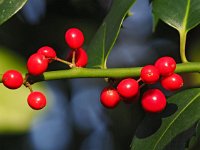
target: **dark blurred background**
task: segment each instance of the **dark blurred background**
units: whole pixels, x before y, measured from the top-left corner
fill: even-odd
[[[0,112],[0,119],[4,115],[3,121],[4,125],[0,126],[0,149],[3,150],[103,150],[126,150],[130,149],[130,145],[134,134],[137,127],[145,115],[139,103],[131,104],[120,103],[118,107],[113,110],[104,109],[99,100],[101,89],[107,85],[103,79],[73,79],[69,80],[62,80],[37,83],[34,89],[41,89],[46,93],[49,101],[48,107],[38,113],[28,108],[24,109],[27,92],[22,94],[18,91],[12,95],[14,93],[6,90],[4,96],[0,97],[1,101],[5,102],[9,99],[6,95],[11,95],[9,103],[6,105],[2,104]],[[13,17],[0,27],[0,44],[1,60],[3,71],[14,65],[18,68],[24,68],[21,70],[25,71],[25,62],[30,55],[35,52],[41,47],[45,45],[53,47],[57,51],[57,56],[64,59],[69,51],[64,39],[64,35],[67,29],[71,27],[78,27],[83,31],[86,40],[84,46],[87,51],[87,46],[107,13],[113,1],[111,0],[28,0],[27,4]],[[168,55],[173,57],[180,63],[179,52],[179,41],[178,32],[160,21],[154,33],[152,31],[152,23],[151,6],[147,0],[138,0],[131,10],[133,16],[128,17],[124,22],[118,39],[108,59],[108,67],[125,67],[142,66],[146,64],[153,64],[156,59],[162,56]],[[190,56],[189,59],[199,61],[199,26],[188,34],[187,52]],[[200,81],[198,74],[192,75],[183,75],[186,80],[185,88],[193,86],[199,86]],[[49,70],[55,70],[66,69],[65,65],[55,62],[50,65]],[[177,150],[183,148],[185,142],[178,142]],[[193,135],[192,129],[189,135],[188,133],[185,139]],[[22,101],[24,102],[20,106],[17,101]],[[164,91],[168,97],[171,93]],[[16,124],[21,121],[24,126]],[[151,87],[145,86],[142,91]],[[21,94],[21,99],[15,98]],[[153,85],[157,88],[161,85]],[[0,87],[2,92],[4,87]],[[24,88],[23,91],[28,90]],[[15,121],[13,115],[16,119]]]

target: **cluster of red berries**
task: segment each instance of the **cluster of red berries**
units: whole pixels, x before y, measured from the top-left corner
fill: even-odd
[[[27,85],[28,84],[24,82],[26,82],[23,78],[22,74],[16,70],[9,70],[5,72],[2,77],[2,81],[4,85],[5,86],[10,89],[17,89],[21,87],[23,83],[25,85]],[[46,99],[44,95],[40,92],[34,91],[36,92],[31,92],[29,95],[27,100],[30,107],[37,110],[41,109],[46,106]]]
[[[140,78],[140,79],[136,81],[135,79],[130,78],[124,79],[118,84],[116,88],[111,87],[107,87],[103,89],[100,96],[101,102],[105,107],[109,108],[113,108],[117,106],[121,99],[126,102],[128,101],[130,102],[135,100],[138,96],[140,87],[138,82],[141,81],[145,84],[153,84],[160,80],[161,84],[163,88],[170,91],[174,91],[180,89],[183,85],[183,80],[181,76],[175,73],[174,72],[176,68],[176,64],[175,60],[171,57],[165,57],[159,58],[155,63],[154,65],[149,65],[145,66],[141,69]],[[158,89],[148,89],[143,95],[141,100],[141,104],[144,110],[148,112],[160,112],[165,109],[167,103],[166,98],[162,91]]]
[[[77,67],[84,67],[86,66],[88,61],[88,57],[86,52],[82,47],[82,46],[84,42],[84,37],[83,33],[78,29],[76,28],[72,28],[68,30],[67,31],[65,35],[65,40],[68,45],[71,49],[71,50],[68,55],[67,58],[68,61],[73,61],[71,62],[76,64],[74,65]],[[73,60],[73,54],[74,56],[75,54],[74,58],[75,57]]]
[[[84,35],[79,29],[75,28],[71,28],[65,32],[65,40],[68,45],[71,49],[66,59],[66,61],[58,58],[54,49],[48,46],[43,46],[35,53],[30,56],[27,62],[27,67],[28,73],[24,79],[22,74],[15,70],[9,70],[4,73],[2,77],[2,81],[5,86],[10,89],[15,89],[19,88],[23,84],[30,89],[31,93],[29,95],[27,100],[30,107],[37,110],[41,109],[46,106],[46,99],[43,93],[37,91],[33,91],[29,82],[29,76],[37,76],[42,74],[48,69],[48,64],[54,61],[58,61],[67,64],[70,68],[77,67],[84,67],[87,65],[88,57],[86,51],[82,48],[84,41]],[[104,88],[101,94],[101,102],[104,106],[108,108],[115,108],[121,99],[126,102],[130,102],[139,97],[140,90],[139,81],[141,81],[146,84],[154,84],[160,79],[162,86],[167,90],[173,91],[180,89],[183,85],[183,81],[182,77],[174,72],[176,68],[176,63],[174,59],[170,57],[162,57],[156,61],[155,65],[150,65],[144,66],[141,70],[140,79],[136,81],[135,79],[130,78],[124,79],[118,84],[116,89],[112,87],[108,87]],[[143,94],[141,102],[142,106],[146,111],[151,112],[160,112],[165,108],[166,104],[166,98],[164,94],[158,89],[150,89]]]
[[[84,36],[82,32],[79,29],[75,28],[70,28],[70,29],[66,31],[65,38],[65,40],[68,45],[71,49],[66,59],[67,61],[61,59],[56,56],[56,53],[54,49],[48,46],[44,46],[38,49],[38,51],[30,56],[27,62],[27,67],[28,73],[24,79],[22,75],[19,71],[15,70],[9,70],[4,73],[2,77],[2,81],[4,85],[5,86],[10,89],[16,89],[22,86],[22,84],[29,88],[31,92],[28,97],[27,100],[29,106],[34,109],[37,110],[41,109],[45,107],[47,102],[45,95],[42,93],[37,91],[33,91],[30,84],[28,80],[29,76],[38,76],[42,74],[47,70],[48,66],[48,64],[52,62],[53,61],[58,61],[67,64],[70,68],[75,67],[85,67],[87,64],[88,58],[87,54],[83,48],[82,47],[82,46],[84,42]]]

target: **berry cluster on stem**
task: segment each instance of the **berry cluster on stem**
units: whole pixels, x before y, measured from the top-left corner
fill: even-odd
[[[30,91],[30,93],[27,99],[28,104],[32,109],[39,110],[45,107],[47,103],[47,102],[46,98],[44,94],[38,91],[33,91],[30,81],[29,82],[30,77],[36,77],[41,75],[48,69],[48,65],[54,61],[58,61],[62,63],[66,64],[71,68],[81,67],[85,67],[86,66],[88,61],[88,57],[86,51],[82,48],[84,41],[84,36],[81,30],[80,30],[76,28],[70,28],[70,29],[66,31],[65,38],[66,42],[71,49],[66,59],[66,60],[61,59],[57,57],[56,52],[53,48],[48,46],[44,46],[38,49],[36,53],[32,54],[28,59],[27,64],[27,68],[28,72],[24,79],[20,72],[16,70],[9,70],[4,73],[2,77],[2,81],[5,87],[9,88],[10,89],[15,89],[20,88],[24,83],[24,86],[28,87]]]
[[[177,65],[174,59],[168,56],[160,58],[156,61],[154,65],[148,65],[143,67],[129,68],[109,68],[103,69],[85,68],[88,62],[88,57],[86,52],[83,47],[84,41],[84,36],[81,30],[77,28],[71,28],[65,32],[65,40],[69,47],[70,51],[65,59],[58,58],[55,51],[52,47],[48,46],[44,46],[38,49],[36,53],[32,54],[29,58],[27,62],[27,68],[28,72],[24,77],[19,71],[15,70],[7,70],[1,77],[1,81],[7,88],[11,89],[15,89],[19,88],[23,85],[29,88],[30,92],[31,92],[27,99],[29,106],[34,109],[38,110],[44,108],[46,105],[47,101],[43,93],[38,91],[34,91],[31,86],[33,83],[45,80],[51,80],[67,78],[113,78],[111,79],[120,78],[125,78],[115,85],[104,88],[100,95],[101,102],[105,107],[109,108],[113,108],[117,106],[120,101],[128,103],[132,102],[137,101],[140,95],[140,89],[146,84],[154,84],[159,81],[164,89],[171,91],[179,90],[183,85],[183,80],[181,76],[176,73],[185,72],[200,72],[200,63],[186,63]],[[165,96],[160,89],[149,89],[142,95],[141,104],[144,109],[149,112],[158,112],[162,111],[165,107],[167,102]],[[66,64],[70,69],[63,70],[57,71],[46,72],[48,68],[49,63],[54,63],[52,62],[57,61]],[[141,77],[137,80],[129,77]]]
[[[161,84],[162,85],[164,89],[171,91],[179,90],[183,85],[183,80],[181,76],[175,73],[174,72],[176,68],[176,64],[175,60],[171,57],[165,56],[167,57],[162,57],[157,60],[154,65],[147,65],[142,68],[140,72],[140,77],[136,82],[136,80],[132,78],[128,78],[121,80],[118,84],[116,88],[113,87],[105,88],[103,90],[100,97],[101,102],[105,107],[109,108],[113,108],[117,106],[120,101],[120,99],[125,102],[131,102],[136,101],[140,92],[139,92],[141,87],[145,84],[154,84],[160,80]],[[144,110],[151,113],[157,113],[162,111],[165,109],[167,102],[166,98],[162,91],[158,89],[150,89],[143,93],[141,100],[141,104]],[[140,81],[142,81],[142,85],[138,85]]]

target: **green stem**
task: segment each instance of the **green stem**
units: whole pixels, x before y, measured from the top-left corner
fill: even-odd
[[[53,80],[63,79],[70,78],[120,78],[135,77],[139,77],[140,75],[141,67],[136,67],[132,68],[119,68],[101,69],[83,68],[74,68],[67,70],[54,71],[46,72],[42,75],[37,77],[30,77],[33,82],[33,83],[42,81]],[[200,62],[187,62],[189,63],[185,63],[177,64],[177,67],[175,71],[177,73],[183,73],[196,72],[200,72]],[[2,75],[0,75],[0,76],[0,82],[3,82],[1,81]]]
[[[118,78],[135,77],[139,77],[140,75],[141,67],[135,67],[133,68],[119,68],[101,69],[83,68],[75,68],[68,70],[56,71],[48,72],[44,73],[44,80],[51,80],[69,78]],[[196,72],[200,72],[200,63],[198,62],[194,62],[192,63],[185,63],[177,64],[176,73],[181,73]]]
[[[183,63],[187,63],[188,61],[186,57],[185,51],[186,43],[187,32],[185,30],[181,30],[180,32],[179,30],[180,40],[180,53],[181,59]]]

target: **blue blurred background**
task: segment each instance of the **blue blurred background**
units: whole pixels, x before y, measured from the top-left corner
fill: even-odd
[[[99,97],[101,90],[107,85],[103,79],[69,79],[71,80],[51,81],[36,84],[42,86],[49,100],[49,106],[26,122],[27,126],[23,131],[11,132],[13,128],[0,133],[0,149],[5,150],[66,150],[124,150],[129,149],[132,138],[138,125],[145,115],[139,103],[133,104],[127,104],[121,103],[118,107],[113,110],[106,109],[100,104]],[[0,27],[0,46],[6,48],[8,53],[17,53],[21,59],[26,61],[29,56],[42,46],[46,45],[51,46],[56,50],[57,56],[65,59],[69,49],[65,43],[64,38],[65,31],[71,27],[78,27],[84,32],[86,41],[84,47],[87,51],[87,46],[101,22],[109,10],[112,0],[58,0],[29,0],[23,9]],[[177,32],[163,23],[159,23],[155,33],[152,33],[152,22],[151,7],[148,0],[138,0],[131,10],[133,16],[128,17],[124,22],[118,39],[108,60],[108,67],[126,67],[141,66],[147,64],[152,64],[158,57],[166,55],[173,56],[179,62],[180,60],[178,50],[178,45],[179,41]],[[66,69],[65,65],[55,62],[50,65],[49,70],[55,70]],[[9,56],[5,56],[9,62],[15,63]],[[200,31],[196,30],[190,34],[194,35]],[[16,115],[19,110],[15,110]],[[23,100],[26,101],[26,96]],[[165,93],[169,95],[172,93]]]

